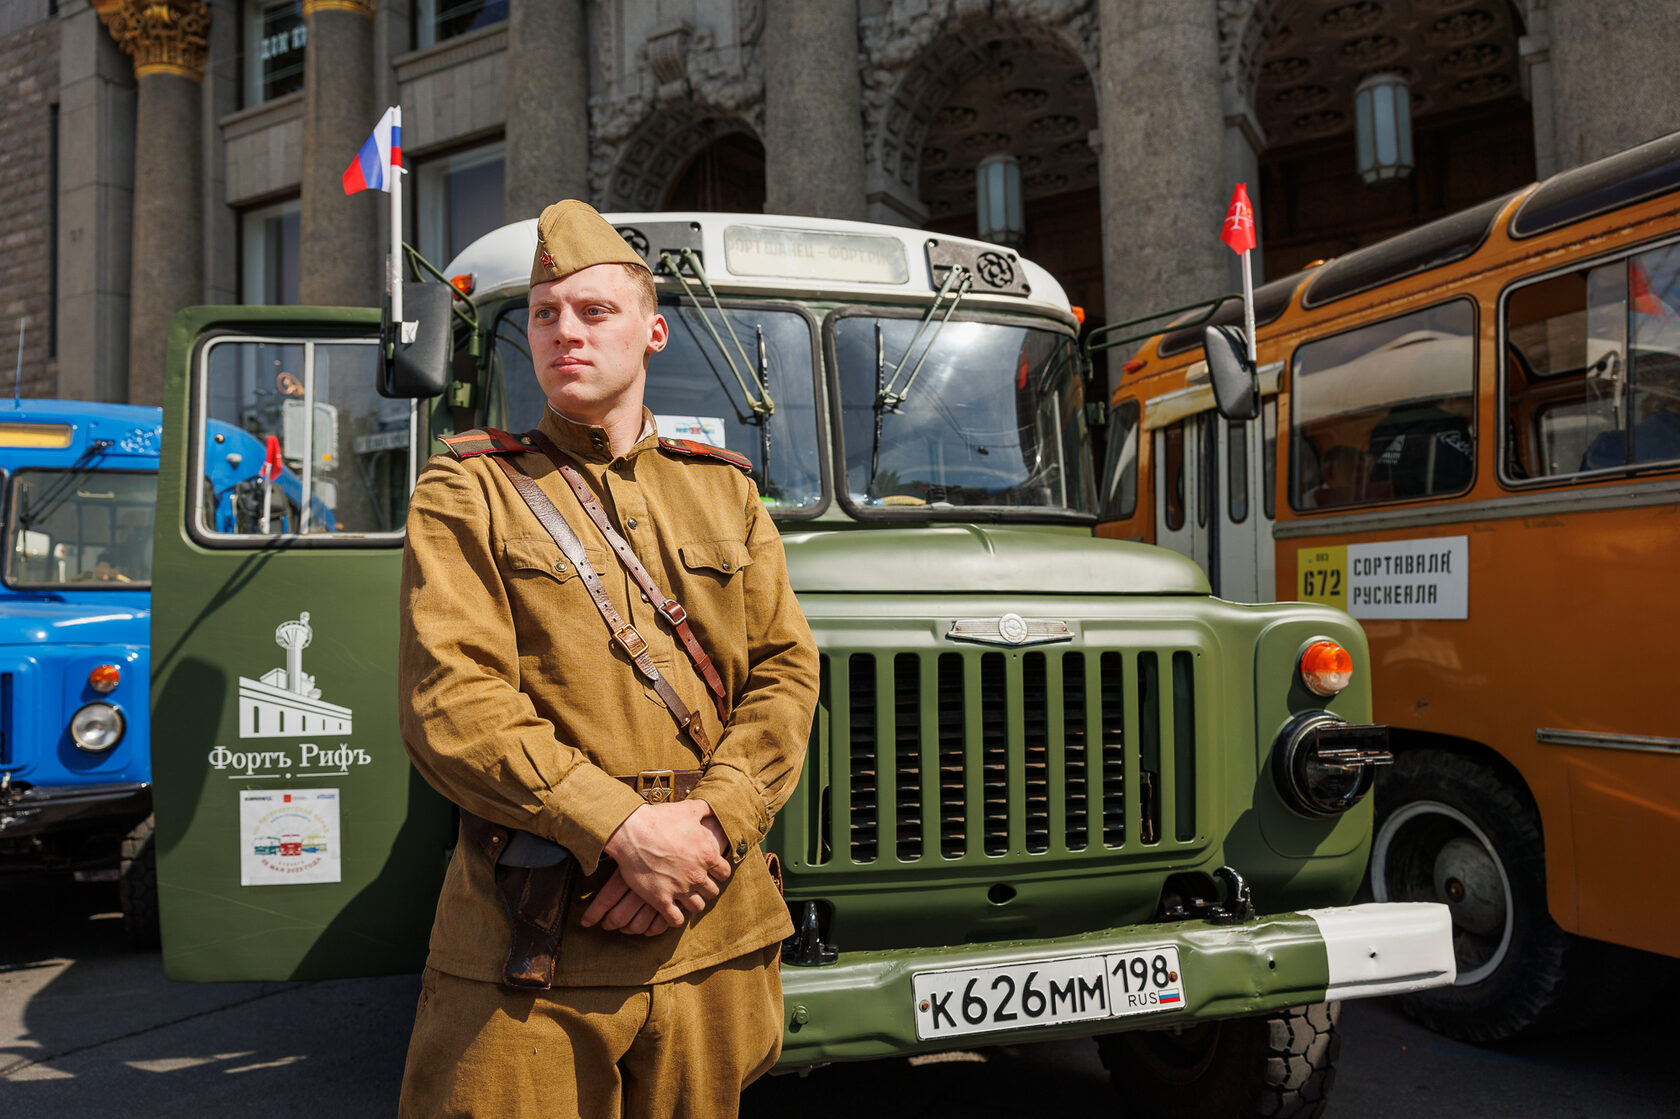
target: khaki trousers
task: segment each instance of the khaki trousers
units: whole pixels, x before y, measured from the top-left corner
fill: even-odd
[[[405,1067],[399,1112],[402,1119],[473,1116],[488,1119],[676,1119],[728,1119],[737,1115],[741,1090],[773,1066],[780,1052],[782,1006],[777,944],[669,982],[640,987],[567,987],[520,993],[426,968]]]

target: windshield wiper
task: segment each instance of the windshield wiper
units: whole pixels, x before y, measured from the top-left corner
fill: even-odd
[[[762,422],[774,413],[774,405],[762,371],[750,360],[707,277],[698,255],[690,247],[680,250],[680,260],[667,251],[661,251],[660,262],[677,280],[698,311],[701,321],[725,360],[752,412]],[[688,266],[706,293],[728,332],[742,364],[737,365],[712,323],[704,305],[691,287],[682,270],[684,265]],[[757,393],[747,385],[742,366],[752,376]]]
[[[884,365],[878,346],[878,391],[874,407],[878,417],[883,410],[897,410],[905,400],[922,366],[955,309],[972,286],[972,277],[965,268],[952,267],[908,344],[889,381],[882,376]],[[923,334],[938,313],[948,295],[950,302],[938,324],[929,337],[918,359],[900,386],[899,378]]]
[[[18,517],[18,527],[24,530],[42,522],[69,498],[81,478],[92,471],[95,462],[114,442],[109,439],[95,439],[66,470],[62,478],[31,507],[27,502]]]

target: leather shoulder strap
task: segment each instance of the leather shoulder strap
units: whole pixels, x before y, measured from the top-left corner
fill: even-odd
[[[441,441],[450,453],[460,460],[484,454],[516,453],[530,451],[533,447],[527,442],[522,442],[520,438],[505,431],[493,428],[469,429],[451,436],[441,437]]]
[[[585,480],[556,447],[541,431],[534,431],[525,436],[548,457],[571,488],[584,510],[608,542],[615,555],[653,605],[665,618],[711,693],[721,722],[728,723],[730,711],[727,695],[715,666],[688,624],[686,611],[680,603],[666,595],[643,565],[629,544],[616,529]]]
[[[730,464],[750,475],[753,469],[751,461],[744,456],[729,450],[690,440],[661,437],[657,441],[661,449],[670,453],[690,457],[713,459]]]
[[[631,660],[636,669],[647,681],[697,749],[703,763],[708,762],[713,748],[699,718],[685,704],[672,686],[658,671],[639,632],[619,614],[607,594],[605,586],[588,559],[581,542],[564,517],[532,478],[511,458],[498,455],[492,459],[506,475],[540,522],[575,567],[614,640]]]

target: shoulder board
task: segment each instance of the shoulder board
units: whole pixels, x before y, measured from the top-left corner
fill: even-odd
[[[455,435],[442,437],[441,441],[450,453],[460,460],[487,453],[514,453],[527,451],[532,448],[518,437],[500,429],[484,428],[464,431]]]
[[[696,441],[660,437],[658,441],[662,449],[675,454],[714,459],[730,464],[750,475],[753,469],[751,461],[743,455]]]

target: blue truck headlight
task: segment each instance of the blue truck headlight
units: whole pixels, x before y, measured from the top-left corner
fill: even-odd
[[[122,739],[126,726],[121,710],[110,704],[101,702],[93,702],[82,707],[72,717],[69,728],[72,739],[78,747],[91,753],[102,753],[111,749]]]

